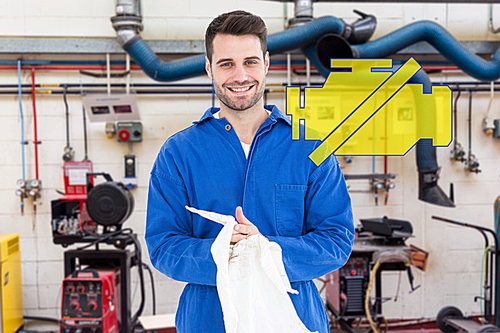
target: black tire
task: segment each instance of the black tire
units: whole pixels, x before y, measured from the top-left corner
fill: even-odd
[[[497,332],[500,332],[500,330],[497,326],[493,325],[489,324],[491,325],[485,325],[480,328],[477,333]]]
[[[454,333],[458,331],[459,330],[447,324],[445,319],[462,319],[463,315],[461,311],[457,308],[453,306],[446,306],[439,311],[436,318],[437,325],[442,332],[447,333]]]

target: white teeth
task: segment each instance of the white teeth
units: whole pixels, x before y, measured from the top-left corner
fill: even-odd
[[[247,88],[230,88],[231,90],[237,92],[241,92],[246,91],[250,89],[250,87],[245,87]]]

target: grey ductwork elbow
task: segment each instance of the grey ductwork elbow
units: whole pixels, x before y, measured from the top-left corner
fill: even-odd
[[[366,14],[362,12],[357,10],[352,10],[361,17],[358,20],[351,24],[347,24],[343,33],[343,37],[347,39],[350,44],[361,44],[366,42],[370,39],[373,34],[375,30],[377,25],[377,21],[375,16],[370,14]]]
[[[141,10],[141,5],[139,0],[118,0],[116,6],[116,16],[111,17],[111,21],[117,34],[117,40],[121,47],[125,49],[136,40],[140,38],[139,34],[143,29]]]
[[[316,43],[316,49],[317,57],[323,66],[328,69],[330,68],[330,59],[335,58],[358,58],[359,54],[355,48],[351,47],[351,45],[364,43],[370,39],[374,32],[377,24],[375,16],[363,13],[357,10],[353,11],[361,17],[358,20],[351,24],[345,24],[344,28],[341,34],[330,33],[322,36]]]

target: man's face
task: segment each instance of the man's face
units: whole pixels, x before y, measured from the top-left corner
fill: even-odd
[[[213,41],[213,46],[212,63],[206,62],[206,68],[208,75],[213,81],[215,92],[221,102],[229,108],[238,111],[243,111],[252,107],[261,100],[264,92],[265,84],[265,78],[269,65],[269,57],[267,52],[264,58],[258,36],[252,35],[237,36],[222,34],[217,34]]]

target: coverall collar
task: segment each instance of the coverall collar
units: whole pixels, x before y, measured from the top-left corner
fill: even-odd
[[[289,119],[285,116],[282,113],[275,105],[266,105],[263,107],[267,110],[271,112],[271,113],[268,118],[267,121],[271,121],[272,123],[276,123],[278,119],[281,119],[291,126],[291,123]],[[215,119],[213,115],[214,114],[219,111],[220,111],[220,108],[216,107],[210,107],[204,114],[199,121],[196,121],[192,123],[196,125],[200,123],[201,123],[207,119],[211,118]]]

